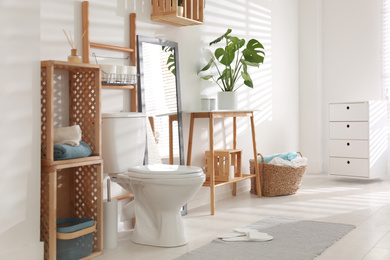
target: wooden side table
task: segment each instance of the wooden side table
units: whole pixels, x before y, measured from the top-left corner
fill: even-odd
[[[200,112],[191,112],[190,126],[189,135],[188,150],[187,159],[187,165],[191,165],[192,145],[193,136],[194,122],[196,118],[209,118],[209,138],[211,158],[207,162],[207,172],[210,177],[210,181],[206,181],[203,186],[210,186],[210,199],[211,215],[215,215],[215,188],[219,187],[224,185],[233,184],[233,190],[232,195],[235,196],[236,194],[236,182],[256,177],[256,184],[258,193],[258,197],[261,197],[261,188],[259,174],[259,168],[257,163],[255,163],[255,175],[246,174],[242,174],[242,177],[232,179],[228,181],[224,182],[216,182],[214,172],[214,118],[222,118],[233,117],[233,149],[237,149],[236,146],[236,117],[249,117],[251,122],[252,138],[254,157],[256,161],[257,155],[256,143],[255,134],[255,128],[253,115],[253,111],[202,111]]]

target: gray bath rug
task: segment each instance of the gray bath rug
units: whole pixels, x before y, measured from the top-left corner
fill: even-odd
[[[227,242],[217,239],[206,245],[180,256],[177,260],[205,260],[209,259],[216,260],[237,259],[253,260],[251,259],[262,260],[311,260],[322,253],[326,249],[353,229],[355,225],[311,221],[287,219],[271,217],[254,223],[246,227],[267,233],[273,237],[273,240],[265,242]],[[227,233],[231,231],[227,229]]]

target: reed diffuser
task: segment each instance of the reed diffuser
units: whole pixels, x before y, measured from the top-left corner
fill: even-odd
[[[79,40],[76,46],[74,46],[74,42],[73,41],[71,32],[69,30],[69,37],[65,30],[63,30],[66,37],[71,48],[71,55],[68,56],[68,62],[82,63],[81,62],[81,56],[78,55],[78,49],[77,49],[80,43],[82,38],[84,37],[85,31],[84,32],[82,36]]]

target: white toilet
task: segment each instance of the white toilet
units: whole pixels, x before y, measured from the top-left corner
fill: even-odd
[[[135,199],[130,204],[125,206],[124,214],[131,218],[134,212],[136,220],[133,236],[133,242],[146,245],[165,247],[173,247],[185,245],[187,241],[184,230],[181,214],[181,207],[187,203],[200,188],[205,180],[205,176],[201,168],[192,166],[165,165],[161,164],[149,165],[143,165],[146,135],[146,116],[140,113],[123,112],[119,113],[102,113],[102,146],[104,171],[120,185],[134,195]]]

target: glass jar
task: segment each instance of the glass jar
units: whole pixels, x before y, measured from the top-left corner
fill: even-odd
[[[81,56],[77,55],[77,49],[71,49],[71,55],[68,56],[68,62],[82,63],[81,62]]]

